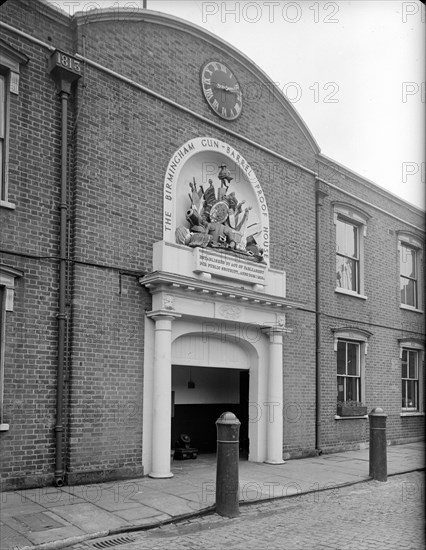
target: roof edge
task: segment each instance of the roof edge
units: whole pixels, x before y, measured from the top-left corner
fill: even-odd
[[[317,159],[327,164],[333,164],[339,172],[352,178],[365,186],[371,187],[379,194],[396,203],[403,203],[406,207],[417,215],[424,216],[426,210],[404,199],[381,186],[375,182],[361,175],[344,165],[320,152],[317,155]]]
[[[271,78],[255,63],[247,56],[237,48],[225,40],[193,23],[172,15],[152,10],[121,7],[114,8],[94,9],[87,12],[78,12],[71,17],[78,27],[87,24],[117,21],[145,22],[164,26],[185,32],[210,43],[233,57],[258,79],[267,83],[268,89],[273,93],[275,98],[279,101],[296,123],[316,155],[322,150],[305,122],[294,106],[278,88]]]

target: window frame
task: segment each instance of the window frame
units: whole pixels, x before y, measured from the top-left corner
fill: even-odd
[[[349,224],[357,228],[357,244],[358,248],[357,269],[357,290],[351,290],[337,286],[337,276],[335,291],[337,293],[344,294],[366,300],[367,298],[364,292],[364,244],[367,233],[367,223],[371,216],[367,213],[347,203],[334,201],[333,203],[335,232],[334,236],[335,248],[335,261],[338,256],[342,256],[342,254],[338,254],[337,247],[337,225],[339,221]],[[337,275],[337,269],[335,265],[335,275]]]
[[[399,277],[398,281],[399,287],[399,302],[400,308],[422,313],[423,311],[423,293],[422,289],[423,283],[422,279],[423,267],[423,242],[418,236],[406,231],[398,231],[398,265]],[[409,278],[402,274],[402,261],[404,248],[415,252],[415,277]],[[401,298],[401,278],[413,280],[415,281],[415,294],[414,298],[415,302],[414,306],[403,302]]]
[[[338,347],[337,354],[337,386],[339,387],[339,378],[343,378],[343,399],[339,399],[339,388],[338,390],[337,400],[342,402],[349,401],[353,401],[362,402],[361,385],[361,343],[356,341],[339,338],[337,343]],[[356,374],[354,375],[348,373],[349,358],[348,347],[351,346],[356,346]],[[341,344],[345,344],[345,373],[339,372],[339,347]],[[348,399],[347,391],[348,379],[356,379],[356,397],[354,396]]]
[[[401,407],[403,411],[418,411],[419,407],[419,355],[418,350],[415,350],[407,348],[402,348],[401,367],[405,362],[406,373],[405,377],[401,372],[402,392],[401,396],[402,398],[402,403]],[[410,406],[404,406],[404,400],[407,401],[408,387],[410,382],[414,382],[414,405]],[[414,364],[415,372],[413,376],[410,376],[410,357],[415,358]],[[406,359],[404,362],[404,352],[406,355]]]
[[[2,40],[0,40],[0,72],[4,78],[4,101],[2,107],[4,123],[4,131],[3,142],[0,146],[2,147],[2,159],[0,163],[0,207],[15,209],[15,204],[9,201],[9,156],[10,134],[10,107],[12,99],[12,95],[19,96],[19,86],[20,68],[22,64],[27,64],[29,59],[26,55],[16,50]]]
[[[333,328],[331,329],[333,333],[333,348],[336,355],[335,370],[336,368],[336,387],[337,385],[337,354],[339,341],[346,341],[350,343],[354,343],[359,344],[359,354],[358,358],[359,364],[359,373],[360,383],[359,381],[360,402],[365,403],[366,397],[366,386],[365,382],[366,362],[366,358],[368,353],[369,339],[372,335],[372,333],[364,329],[348,326],[350,327]],[[344,419],[345,417],[335,416],[336,420]],[[336,405],[338,400],[336,395]],[[347,418],[355,418],[353,417],[346,417]]]
[[[5,360],[6,336],[7,312],[14,312],[14,296],[16,279],[23,276],[23,272],[11,267],[0,263],[0,287],[2,291],[0,294],[0,432],[9,430],[9,424],[4,422],[4,378]]]
[[[399,356],[401,365],[400,378],[401,382],[400,399],[401,416],[424,416],[424,397],[423,393],[424,389],[424,345],[422,341],[414,338],[403,338],[399,340],[400,352]],[[403,380],[408,380],[411,378],[402,378],[402,360],[404,351],[412,353],[416,353],[417,361],[417,407],[406,407],[402,406],[402,400]]]
[[[353,263],[355,267],[355,271],[353,276],[355,277],[355,290],[352,288],[348,288],[341,286],[337,286],[338,289],[357,293],[358,295],[360,288],[360,229],[358,225],[350,222],[342,216],[338,215],[335,221],[336,231],[336,260],[338,256],[339,257],[348,260]],[[337,236],[339,229],[339,222],[355,229],[356,233],[354,240],[355,240],[355,247],[356,255],[352,256],[347,255],[347,253],[339,251],[337,241],[338,241]],[[337,266],[336,269],[337,272]]]

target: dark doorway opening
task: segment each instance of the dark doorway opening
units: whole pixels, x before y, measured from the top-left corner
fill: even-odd
[[[198,449],[199,453],[215,453],[217,442],[216,421],[222,413],[229,411],[234,413],[241,423],[240,430],[240,453],[242,458],[247,458],[249,449],[248,425],[249,415],[249,371],[231,369],[200,367],[173,367],[172,396],[171,447],[175,449],[175,443],[179,438],[180,434],[187,434],[191,439],[191,447]]]

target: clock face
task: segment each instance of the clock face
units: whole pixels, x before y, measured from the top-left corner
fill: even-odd
[[[227,120],[234,120],[240,115],[242,107],[242,94],[240,86],[236,78],[230,69],[222,63],[214,61],[210,61],[201,69],[201,83],[204,95],[209,105],[214,112],[221,117]]]

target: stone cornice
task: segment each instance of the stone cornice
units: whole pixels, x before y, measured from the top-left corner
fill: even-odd
[[[152,294],[164,291],[169,292],[173,290],[177,292],[190,293],[217,298],[221,298],[247,304],[288,309],[301,307],[303,303],[288,299],[271,295],[255,290],[212,282],[208,280],[195,279],[175,274],[157,271],[149,274],[139,279],[140,284],[149,289]]]

